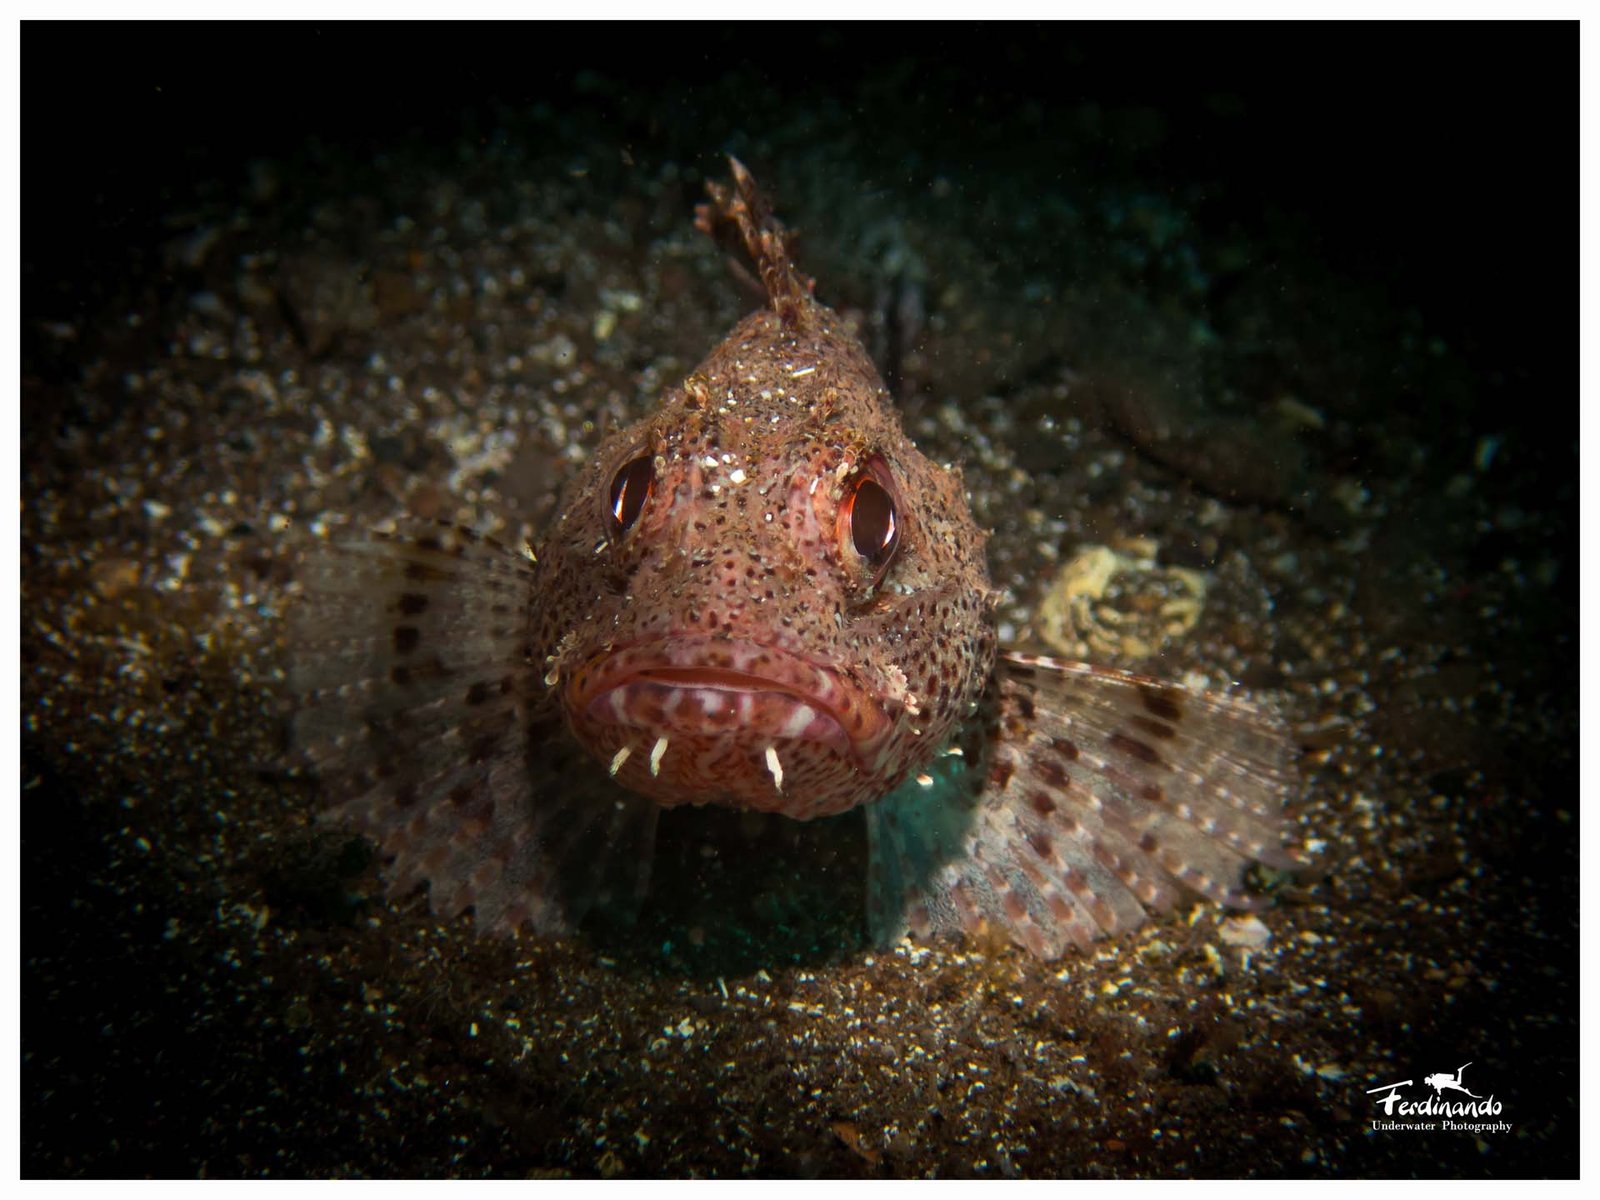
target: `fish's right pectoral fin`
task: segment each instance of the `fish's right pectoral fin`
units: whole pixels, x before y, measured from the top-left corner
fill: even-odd
[[[317,776],[330,803],[323,817],[353,828],[375,841],[388,862],[384,873],[393,897],[427,886],[432,912],[451,918],[472,907],[480,933],[565,933],[596,907],[625,913],[636,907],[648,881],[656,818],[654,805],[598,783],[577,749],[565,746],[558,719],[540,709],[544,691],[526,647],[534,594],[533,568],[525,556],[465,530],[431,523],[414,523],[391,532],[314,545],[300,557],[303,596],[289,617],[291,738],[297,758]]]

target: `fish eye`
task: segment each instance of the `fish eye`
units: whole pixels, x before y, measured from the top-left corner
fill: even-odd
[[[641,455],[630,460],[617,470],[611,481],[609,492],[608,524],[612,538],[626,534],[637,522],[653,490],[654,482],[653,458],[648,455]]]
[[[882,577],[898,551],[901,535],[901,522],[893,487],[894,481],[882,459],[874,458],[850,484],[841,508],[841,531],[855,552],[873,573],[875,582]]]

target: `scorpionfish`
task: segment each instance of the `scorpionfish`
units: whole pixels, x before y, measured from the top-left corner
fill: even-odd
[[[1283,843],[1283,807],[1292,782],[1289,740],[1273,717],[1248,704],[1128,672],[1000,649],[982,531],[970,515],[959,470],[929,461],[907,437],[872,360],[792,261],[788,238],[746,170],[734,159],[732,187],[710,183],[696,225],[736,237],[758,269],[767,297],[644,420],[608,435],[567,490],[537,549],[514,550],[458,527],[420,523],[320,546],[303,561],[304,597],[292,619],[294,740],[335,798],[328,814],[372,837],[388,860],[391,895],[427,885],[432,911],[447,918],[472,908],[480,932],[567,933],[597,904],[635,905],[645,892],[658,811],[665,806],[719,804],[806,820],[862,808],[869,833],[869,932],[882,945],[907,934],[1003,933],[1041,959],[1136,926],[1189,890],[1227,906],[1253,907],[1241,879],[1249,864],[1298,865]]]

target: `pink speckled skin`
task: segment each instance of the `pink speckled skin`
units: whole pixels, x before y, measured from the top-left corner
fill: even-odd
[[[906,437],[875,367],[832,311],[815,301],[782,252],[781,234],[758,226],[743,194],[721,193],[722,207],[702,214],[742,221],[762,265],[773,303],[743,320],[650,417],[609,437],[563,498],[560,517],[540,553],[533,645],[574,735],[602,763],[629,748],[615,778],[663,805],[719,803],[807,818],[837,813],[883,795],[932,754],[974,706],[991,674],[995,652],[983,534],[969,515],[958,470],[929,462]],[[875,572],[850,541],[846,503],[854,482],[864,471],[881,481],[896,501],[900,547],[885,572]],[[608,504],[616,472],[641,455],[654,459],[654,485],[636,525],[614,536]],[[661,736],[668,744],[652,768],[651,751]],[[782,777],[767,762],[771,747]]]

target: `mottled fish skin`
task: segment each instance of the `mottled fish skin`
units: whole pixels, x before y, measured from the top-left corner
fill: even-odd
[[[958,471],[928,462],[905,436],[878,375],[861,347],[791,266],[780,231],[762,211],[752,182],[738,167],[740,189],[701,209],[706,229],[725,219],[744,236],[769,291],[771,306],[748,316],[648,418],[609,437],[566,495],[540,555],[534,646],[573,733],[622,785],[666,805],[723,803],[805,819],[841,812],[886,794],[945,741],[982,693],[996,652],[982,534],[968,512]],[[877,563],[856,544],[892,504],[894,550]],[[619,488],[635,488],[638,515],[626,525],[614,513]],[[878,548],[892,528],[880,520]]]
[[[770,305],[744,319],[649,417],[608,437],[566,492],[537,554],[523,555],[454,527],[414,526],[319,548],[304,558],[304,599],[292,617],[294,740],[336,799],[330,815],[369,834],[389,857],[393,893],[428,884],[433,910],[448,917],[472,906],[480,931],[567,932],[596,904],[624,908],[644,895],[658,808],[708,802],[808,819],[865,807],[871,844],[870,928],[876,940],[998,929],[1041,959],[1133,927],[1189,889],[1230,907],[1252,906],[1239,881],[1252,861],[1289,868],[1281,813],[1294,779],[1284,730],[1259,708],[1122,671],[997,651],[983,533],[971,519],[958,470],[929,462],[908,440],[869,357],[793,265],[784,232],[737,160],[732,189],[713,185],[697,222],[706,232],[733,231],[758,266]]]

